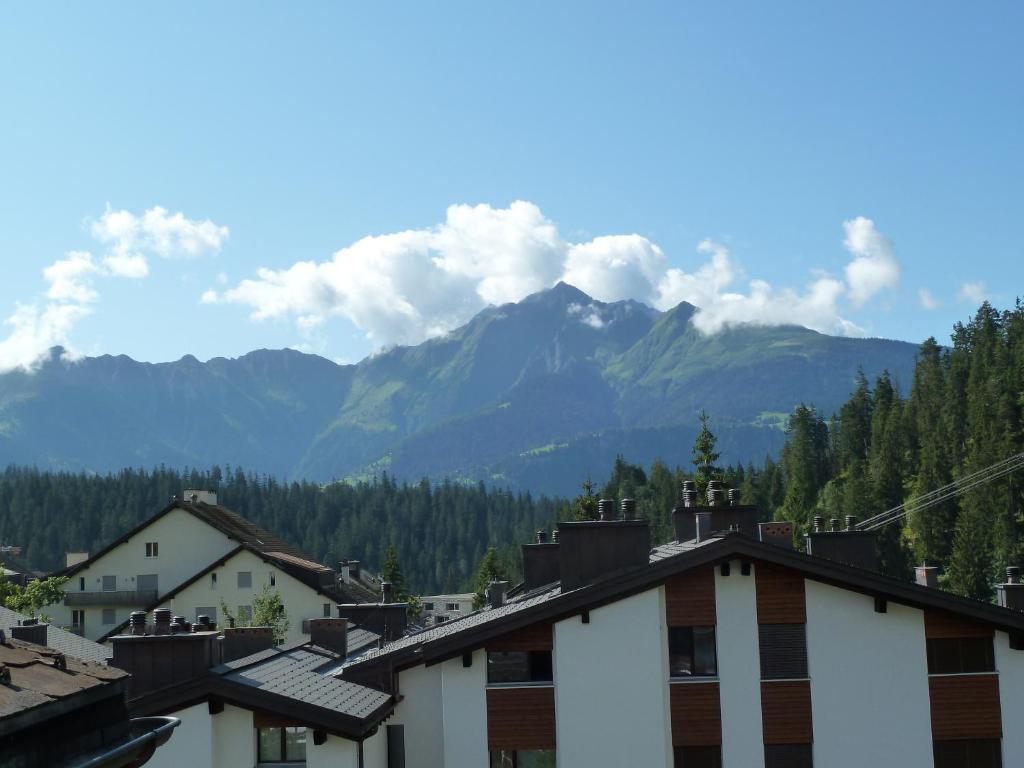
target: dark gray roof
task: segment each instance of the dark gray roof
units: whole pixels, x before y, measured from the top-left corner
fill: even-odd
[[[347,633],[347,645],[349,654],[356,654],[368,648],[376,648],[381,638],[381,634],[362,628],[350,628]]]
[[[317,670],[340,661],[340,657],[324,649],[302,646],[290,650],[272,649],[217,668],[213,671],[222,673],[225,680],[237,684],[249,686],[258,690],[357,718],[367,718],[392,701],[391,696],[355,683],[328,676]]]
[[[82,660],[106,663],[113,656],[113,649],[52,625],[48,625],[47,630],[47,639],[46,646],[67,655]],[[0,628],[10,635],[10,628],[18,625],[20,621],[30,617],[0,606]]]

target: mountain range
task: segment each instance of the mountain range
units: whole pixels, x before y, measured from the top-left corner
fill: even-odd
[[[859,367],[870,378],[886,370],[909,388],[917,346],[901,341],[831,337],[799,326],[737,326],[706,336],[691,321],[697,308],[685,302],[663,313],[635,301],[599,302],[564,282],[517,303],[484,309],[463,327],[419,345],[382,351],[354,365],[339,365],[321,357],[290,350],[258,350],[235,359],[215,358],[204,363],[189,355],[169,363],[142,363],[125,356],[100,356],[68,361],[59,347],[33,372],[18,370],[0,375],[0,462],[63,470],[104,472],[130,466],[204,467],[228,464],[279,477],[321,480],[364,477],[385,471],[401,479],[442,478],[486,482],[545,493],[574,494],[588,474],[600,481],[618,453],[643,464],[660,457],[670,464],[688,464],[701,408],[709,412],[725,462],[760,460],[783,444],[785,418],[799,402],[814,404],[828,415],[849,396]]]

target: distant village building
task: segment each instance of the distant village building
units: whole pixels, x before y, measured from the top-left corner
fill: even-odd
[[[334,570],[316,562],[283,540],[217,503],[215,492],[186,490],[183,499],[177,500],[97,553],[69,553],[69,566],[60,573],[68,578],[63,604],[46,608],[57,623],[90,639],[101,641],[124,631],[131,612],[167,608],[193,622],[204,614],[215,624],[228,623],[221,608],[222,602],[240,623],[250,617],[253,601],[267,585],[281,595],[289,620],[288,641],[297,641],[308,636],[307,620],[331,615],[334,604],[371,600],[377,591],[365,573],[340,577]]]
[[[473,611],[474,593],[459,593],[455,594],[448,594],[421,596],[423,623],[428,626],[459,618],[468,614]]]
[[[273,648],[268,630],[191,630],[167,611],[136,615],[128,633],[113,638],[114,664],[133,672],[128,704],[132,714],[180,716],[184,747],[176,754],[157,754],[158,765],[229,768],[279,764],[360,768],[592,767],[861,768],[866,765],[977,768],[1024,765],[1024,731],[1015,723],[1024,706],[1024,585],[1016,568],[997,587],[999,605],[962,598],[935,588],[934,569],[920,568],[916,584],[879,574],[871,534],[817,520],[804,552],[794,550],[792,524],[759,522],[757,510],[713,487],[706,504],[698,505],[692,487],[673,514],[677,540],[651,548],[648,521],[633,519],[633,505],[625,499],[621,516],[608,500],[601,503],[602,520],[560,523],[557,540],[522,545],[524,583],[490,585],[485,608],[419,631],[405,631],[405,605],[391,602],[386,590],[372,603],[337,605],[337,616],[311,619],[306,643]]]

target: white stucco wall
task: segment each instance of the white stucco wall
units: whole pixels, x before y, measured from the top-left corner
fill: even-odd
[[[444,768],[442,677],[442,665],[435,665],[430,667],[419,666],[399,673],[399,690],[401,699],[397,705],[394,716],[388,720],[388,724],[404,724],[405,758],[407,768]]]
[[[473,652],[471,667],[463,667],[461,656],[442,663],[443,729],[444,768],[475,768],[488,764],[486,692],[486,653],[483,649]]]
[[[386,729],[386,725],[382,723],[376,734],[364,741],[363,748],[364,749],[363,756],[364,763],[363,768],[388,768],[387,740]]]
[[[1024,730],[1019,722],[1024,711],[1024,651],[1014,650],[1009,647],[1009,635],[1004,632],[996,632],[994,640],[996,669],[999,674],[1000,703],[1003,735],[1003,766],[1024,766]]]
[[[717,621],[716,630],[722,728],[722,759],[724,768],[764,768],[764,753],[760,689],[760,662],[756,599],[756,569],[751,565],[751,575],[742,576],[740,560],[730,562],[730,576],[722,576],[720,568],[715,570],[715,588]]]
[[[556,622],[554,629],[554,675],[555,681],[557,762],[559,766],[579,766],[617,768],[624,766],[672,766],[668,697],[667,634],[662,588],[656,588],[590,611],[590,624],[584,624],[579,616]]]
[[[155,751],[154,755],[146,764],[146,768],[180,768],[184,766],[194,766],[198,768],[215,765],[213,761],[213,726],[207,703],[203,702],[185,709],[170,713],[181,720],[181,724],[175,728],[169,741]]]
[[[213,732],[213,766],[220,768],[251,768],[255,764],[256,742],[252,711],[225,704],[223,711],[212,716]]]
[[[933,761],[924,619],[922,611],[889,602],[887,613],[875,613],[872,597],[808,580],[806,586],[808,664],[811,681],[815,764],[832,768],[862,768],[866,765],[883,766],[931,766]]]
[[[136,577],[141,574],[158,574],[158,594],[165,594],[237,546],[230,538],[183,510],[175,509],[160,518],[134,536],[71,577],[65,585],[65,592],[79,592],[83,578],[85,592],[101,592],[103,576],[115,576],[117,591],[136,590]],[[97,640],[117,624],[105,625],[101,623],[102,611],[100,607],[54,605],[47,611],[59,625],[70,627],[73,609],[86,610],[86,637]],[[143,604],[115,606],[116,622],[124,621],[131,611],[146,608]],[[146,542],[158,542],[160,556],[151,558],[144,557]]]
[[[359,768],[358,751],[358,743],[337,736],[329,735],[324,743],[318,746],[313,744],[312,731],[308,731],[306,750],[306,768]]]
[[[286,643],[309,637],[301,632],[303,619],[323,617],[323,604],[328,604],[333,613],[334,602],[248,551],[241,551],[228,560],[225,564],[187,587],[163,605],[192,622],[196,617],[196,610],[201,607],[216,607],[217,621],[221,626],[227,625],[220,606],[221,598],[236,616],[240,605],[252,605],[253,598],[260,594],[264,586],[269,584],[271,572],[275,575],[275,589],[279,592],[289,618],[290,625]],[[238,588],[238,572],[251,572],[253,585],[249,588]],[[217,574],[216,587],[212,578],[212,572]]]

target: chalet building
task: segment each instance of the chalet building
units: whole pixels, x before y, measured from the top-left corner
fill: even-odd
[[[309,556],[218,503],[215,492],[186,490],[184,500],[177,500],[91,557],[79,552],[60,575],[68,576],[63,604],[47,608],[58,623],[92,640],[103,641],[124,631],[131,612],[167,608],[193,621],[205,614],[215,624],[228,622],[221,609],[222,601],[239,624],[251,617],[252,601],[268,585],[280,593],[289,618],[288,641],[297,641],[308,636],[307,620],[331,615],[334,604],[372,599],[377,591],[358,570],[342,579],[334,570],[313,561]]]
[[[129,718],[125,697],[128,675],[120,670],[95,661],[85,661],[24,638],[46,639],[45,625],[27,623],[15,626],[12,635],[0,629],[0,764],[6,768],[58,768],[62,766],[88,766],[92,768],[136,768],[145,764],[171,736],[179,721],[172,717]]]
[[[691,487],[674,513],[676,541],[652,548],[647,521],[633,519],[633,503],[601,503],[601,520],[562,523],[550,542],[545,535],[522,547],[524,582],[511,589],[492,583],[486,608],[413,634],[401,634],[400,604],[339,605],[337,619],[310,621],[312,636],[303,643],[239,655],[229,629],[216,640],[193,639],[179,618],[177,639],[145,626],[139,613],[134,635],[114,638],[114,663],[133,671],[132,714],[180,716],[190,749],[178,763],[193,766],[301,765],[364,768],[592,767],[861,768],[866,765],[968,768],[1024,766],[1024,730],[1013,725],[1024,708],[1024,589],[1016,568],[998,588],[999,605],[958,597],[935,588],[934,570],[920,568],[916,584],[878,574],[871,535],[818,520],[803,552],[795,550],[789,523],[759,523],[756,509],[712,486],[706,505],[698,507]],[[222,643],[220,655],[171,651],[190,643]],[[157,679],[167,669],[179,669],[180,678]],[[201,660],[192,665],[168,663],[176,657]]]

